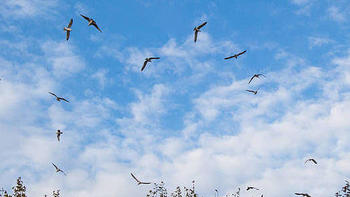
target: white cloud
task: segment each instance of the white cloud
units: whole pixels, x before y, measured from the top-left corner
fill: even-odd
[[[335,21],[340,22],[344,22],[346,19],[346,14],[342,12],[339,8],[335,6],[331,6],[327,11],[330,18]]]
[[[41,47],[47,58],[48,63],[49,63],[53,70],[55,76],[58,77],[64,77],[69,76],[82,70],[85,66],[85,64],[81,57],[80,57],[73,52],[74,51],[74,47],[72,47],[69,43],[65,42],[57,42],[49,41],[44,43]]]
[[[105,86],[106,85],[112,81],[106,76],[108,73],[108,71],[104,69],[101,69],[99,70],[92,75],[92,78],[97,80],[99,84],[103,89]]]
[[[309,48],[319,47],[330,43],[333,42],[334,42],[334,41],[328,38],[322,37],[316,37],[312,36],[308,38],[309,42]]]
[[[49,10],[51,14],[55,12],[53,8],[57,5],[57,1],[55,0],[14,0],[16,1],[10,0],[3,0],[1,4],[0,5],[0,13],[3,17],[8,18],[15,17],[20,18],[31,17],[45,14],[49,12]]]
[[[194,178],[201,195],[209,195],[213,193],[213,189],[219,186],[221,193],[227,193],[238,187],[244,188],[248,185],[254,185],[262,188],[263,195],[272,197],[293,195],[294,192],[308,192],[314,196],[324,197],[333,195],[337,188],[350,173],[349,163],[350,137],[348,133],[350,124],[345,117],[349,117],[350,96],[347,92],[350,81],[350,56],[334,58],[331,63],[336,67],[328,70],[308,65],[306,60],[294,56],[285,51],[279,51],[275,58],[285,67],[277,71],[265,73],[267,77],[253,82],[254,87],[261,87],[258,95],[251,95],[244,91],[248,86],[249,77],[241,79],[230,79],[229,83],[217,83],[189,97],[191,101],[182,118],[185,127],[167,134],[161,126],[161,122],[178,102],[170,99],[178,96],[178,91],[186,86],[176,87],[182,81],[188,82],[187,75],[202,74],[196,81],[211,79],[202,77],[209,73],[221,72],[213,54],[223,56],[221,51],[236,50],[236,45],[230,42],[215,42],[207,33],[201,33],[199,42],[194,46],[191,35],[183,44],[171,39],[164,46],[154,49],[129,48],[130,56],[125,62],[132,68],[125,68],[138,72],[145,56],[157,54],[165,55],[157,65],[150,65],[159,67],[172,65],[174,60],[180,66],[173,69],[180,73],[178,81],[152,84],[149,90],[134,89],[136,100],[129,103],[123,108],[109,97],[91,97],[83,98],[67,93],[71,103],[58,103],[46,93],[50,90],[59,90],[63,87],[54,77],[67,77],[77,73],[82,73],[85,63],[72,46],[59,42],[46,42],[41,49],[46,52],[43,57],[52,67],[53,73],[49,72],[34,60],[21,64],[2,57],[0,63],[7,80],[0,82],[0,143],[1,155],[0,170],[5,173],[0,178],[0,182],[5,188],[10,188],[9,180],[14,180],[18,175],[23,177],[30,196],[40,196],[51,193],[52,189],[61,189],[61,194],[68,197],[93,196],[141,196],[147,193],[149,186],[138,187],[128,173],[133,172],[141,179],[147,181],[166,181],[171,191],[177,185],[189,185]],[[69,173],[67,177],[56,174],[50,164],[53,160]],[[304,159],[313,156],[320,162],[318,166],[304,166]],[[61,143],[57,142],[54,133],[59,126],[64,132]],[[94,75],[102,85],[106,74],[101,70]],[[116,109],[123,116],[115,117]],[[160,73],[165,70],[152,69]],[[243,195],[249,194],[242,190]]]

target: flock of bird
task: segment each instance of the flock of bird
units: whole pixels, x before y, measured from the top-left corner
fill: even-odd
[[[194,42],[196,43],[198,39],[199,33],[204,26],[208,24],[205,22],[198,26],[197,26],[193,29],[194,33]],[[81,14],[81,17],[88,21],[88,26],[94,26],[98,31],[102,32],[102,31],[97,24],[93,19],[88,17]],[[66,38],[67,42],[70,38],[71,32],[72,31],[73,19],[71,19],[67,27],[64,27],[64,31],[66,32]],[[152,60],[157,60],[161,58],[159,57],[147,57],[144,62],[141,68],[141,73],[146,68],[147,64],[152,62]],[[138,185],[147,185],[152,183],[150,182],[145,182],[141,181],[132,173],[130,173],[132,178],[136,181]],[[223,59],[228,60],[234,58],[236,59],[247,52],[247,50],[243,51]],[[68,103],[70,102],[66,99],[62,97],[57,96],[55,93],[50,92],[48,93],[55,97],[56,101],[60,102],[64,101]],[[250,79],[248,83],[249,85],[255,78],[259,79],[261,77],[265,77],[265,75],[260,73],[258,74],[254,74]],[[61,173],[66,176],[68,175],[61,169],[56,165],[53,162],[52,164],[56,171],[56,173]],[[56,136],[59,143],[61,139],[61,136],[63,133],[59,128],[56,132]],[[295,193],[295,195],[307,197],[310,197],[310,195],[306,193]],[[252,186],[248,186],[246,190],[248,191],[251,190],[260,190],[260,189]],[[245,91],[252,93],[256,95],[258,93],[258,89],[256,90],[251,90],[249,89]],[[305,161],[305,165],[308,161],[315,163],[313,164],[317,164],[316,160],[312,159],[309,159]],[[235,196],[239,197],[240,192],[240,188],[239,188],[235,195]],[[59,196],[59,189],[56,193],[54,190],[54,196]],[[215,190],[216,194],[219,191]],[[263,195],[260,196],[263,197]]]

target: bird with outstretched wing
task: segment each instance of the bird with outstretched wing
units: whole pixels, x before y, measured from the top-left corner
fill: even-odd
[[[151,184],[151,182],[143,182],[138,180],[133,174],[134,173],[130,173],[133,178],[135,179],[138,184],[138,185],[145,184]]]
[[[160,57],[148,57],[150,58],[146,58],[142,67],[141,70],[142,72],[144,70],[148,62],[152,62],[152,60],[156,59],[160,59]]]
[[[306,197],[312,197],[308,194],[306,193],[295,193],[295,195]]]
[[[233,58],[237,58],[236,59],[240,56],[247,52],[247,50],[244,51],[239,53],[232,56],[231,56],[224,58],[225,60]]]
[[[95,21],[91,18],[88,17],[81,14],[80,15],[89,22],[88,25],[88,26],[93,25],[98,31],[102,32],[102,31],[98,26],[96,22],[97,21]]]
[[[249,89],[245,91],[250,92],[254,94],[255,96],[258,92],[258,90],[253,91],[255,90],[253,90],[249,90]]]
[[[256,190],[260,190],[258,188],[250,186],[248,186],[246,190],[249,191],[250,190],[254,190],[252,189]]]
[[[265,75],[261,74],[254,74],[249,81],[248,83],[249,85],[251,81],[255,78],[260,78],[260,76],[264,76],[265,78]]]
[[[56,100],[60,102],[62,100],[66,102],[70,102],[69,101],[62,97],[59,97],[55,94],[51,92],[48,93],[56,97]]]
[[[64,31],[68,32],[66,34],[66,40],[68,41],[70,37],[70,32],[73,30],[71,28],[73,23],[73,19],[71,19],[67,27],[64,27]]]
[[[52,164],[55,168],[56,169],[56,173],[60,172],[63,173],[66,177],[66,173],[55,165],[53,162]]]
[[[307,159],[304,164],[306,164],[308,162],[314,162],[312,163],[317,164],[317,161],[315,159],[311,158],[309,159]]]
[[[194,42],[198,41],[197,40],[198,34],[199,33],[201,28],[205,26],[207,23],[208,22],[205,22],[200,25],[196,27],[195,27],[193,31],[194,31]]]

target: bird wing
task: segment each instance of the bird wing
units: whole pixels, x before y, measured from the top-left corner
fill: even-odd
[[[236,55],[239,56],[245,53],[246,53],[247,50],[246,50],[238,54]]]
[[[71,19],[69,24],[68,27],[69,29],[71,27],[73,23],[73,19]]]
[[[92,20],[90,18],[85,16],[81,14],[80,14],[82,17],[88,21]]]
[[[151,184],[151,182],[140,182],[140,184]]]
[[[59,98],[62,100],[69,103],[69,101],[64,98]]]
[[[230,59],[236,56],[234,55],[232,56],[231,56],[224,58],[225,60]]]
[[[53,162],[52,165],[57,169],[55,170],[59,169]]]
[[[160,59],[160,57],[153,57],[149,58],[150,60],[155,59]]]
[[[208,23],[206,22],[205,22],[199,26],[198,25],[198,29],[200,29]]]
[[[254,74],[253,78],[252,76],[248,83],[249,85],[250,83],[256,76]]]
[[[198,35],[198,31],[195,31],[194,38],[194,42],[198,41],[197,40]]]
[[[254,93],[254,91],[252,90],[246,90],[246,91]]]
[[[315,163],[316,165],[317,163],[317,161],[315,159],[311,159],[311,161]]]
[[[99,30],[101,33],[102,31],[98,26],[96,23],[93,23],[93,27],[94,25],[98,31]]]
[[[266,77],[264,74],[258,74],[256,75]]]
[[[142,183],[131,173],[130,173],[133,178],[139,183]]]
[[[51,92],[48,93],[56,97],[58,96]]]
[[[145,61],[141,69],[142,72],[144,70],[146,66],[148,61]]]
[[[70,31],[67,31],[66,38],[67,42],[69,39],[70,35]]]
[[[65,172],[63,170],[59,169],[60,173],[61,172],[66,176],[67,176]]]
[[[60,134],[57,134],[57,138],[59,142],[60,140]]]

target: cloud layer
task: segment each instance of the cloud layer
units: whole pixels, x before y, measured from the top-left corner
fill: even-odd
[[[183,40],[171,37],[158,47],[140,47],[136,46],[114,47],[108,45],[98,48],[91,56],[84,56],[79,41],[68,43],[52,39],[41,42],[36,48],[29,44],[33,38],[22,38],[14,44],[4,37],[0,42],[13,47],[0,54],[0,93],[0,158],[0,185],[9,189],[20,175],[28,188],[29,197],[51,194],[52,190],[60,189],[63,196],[71,197],[90,196],[143,196],[149,191],[149,186],[138,187],[130,175],[130,171],[142,180],[158,182],[165,181],[171,192],[177,185],[189,186],[194,179],[200,196],[211,196],[217,187],[220,197],[252,185],[262,189],[263,196],[292,196],[294,192],[306,192],[314,196],[327,197],[333,195],[350,174],[349,136],[350,99],[350,52],[334,56],[320,65],[307,58],[298,56],[277,44],[266,50],[273,54],[274,60],[280,67],[266,69],[266,78],[256,79],[248,85],[252,73],[247,68],[249,55],[263,49],[249,49],[247,55],[228,63],[222,60],[229,52],[242,50],[240,41],[219,39],[206,32],[200,32],[199,42],[195,45],[190,34]],[[23,1],[15,3],[6,0],[1,9],[16,17],[35,17],[54,7],[56,2],[33,1],[30,5]],[[334,45],[336,41],[324,40],[317,37],[309,37],[311,50],[324,44]],[[142,74],[139,70],[145,56],[162,56],[159,61],[152,62]],[[102,67],[104,57],[117,66],[121,74],[116,77],[113,72],[114,67]],[[50,95],[49,90],[69,99],[71,103],[59,103]],[[68,173],[66,177],[55,173],[51,161]],[[55,132],[58,128],[63,131],[62,142],[56,142]],[[312,157],[318,161],[320,165],[304,164],[305,160]],[[245,89],[260,89],[257,95],[249,94]],[[312,4],[308,1],[293,1],[298,5]],[[45,8],[37,12],[39,5]],[[110,94],[119,90],[122,94]],[[102,63],[96,65],[95,58]],[[252,194],[242,191],[244,196]]]

